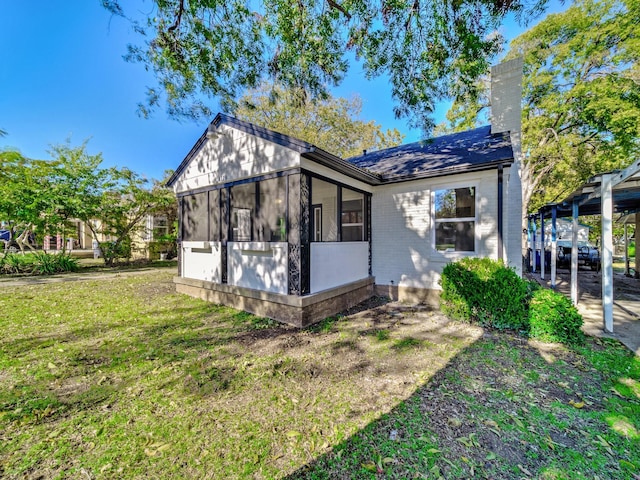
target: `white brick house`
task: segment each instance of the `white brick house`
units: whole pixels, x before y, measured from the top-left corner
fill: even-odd
[[[464,256],[486,256],[502,260],[521,271],[521,190],[519,176],[519,116],[510,111],[501,113],[495,125],[379,151],[344,160],[303,141],[221,114],[217,115],[169,180],[180,200],[180,269],[175,281],[179,291],[302,326],[332,315],[373,295],[375,291],[401,300],[436,301],[441,271],[446,263]],[[520,83],[521,61],[497,66],[496,91],[513,96],[519,113]],[[491,100],[502,109],[515,107],[502,99]]]

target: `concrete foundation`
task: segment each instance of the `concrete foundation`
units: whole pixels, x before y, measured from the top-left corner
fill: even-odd
[[[440,305],[440,290],[398,286],[392,285],[375,285],[375,294],[381,296],[387,297],[394,301],[416,304],[424,304],[438,309]]]
[[[279,321],[299,327],[305,327],[361,303],[374,295],[374,277],[368,278],[306,296],[283,295],[246,288],[180,277],[174,277],[177,291],[198,298],[250,312],[256,315],[275,319]]]

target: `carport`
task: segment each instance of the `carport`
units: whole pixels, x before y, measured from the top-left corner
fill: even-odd
[[[577,306],[578,299],[578,220],[581,215],[601,215],[601,272],[603,330],[613,334],[613,230],[614,216],[622,216],[627,225],[632,219],[635,224],[636,232],[640,232],[640,160],[636,160],[628,167],[623,170],[598,174],[590,179],[561,202],[544,205],[536,214],[529,215],[529,239],[535,243],[536,221],[541,222],[540,239],[541,243],[540,268],[541,279],[545,280],[544,229],[545,221],[552,220],[551,234],[550,279],[552,289],[556,287],[557,236],[556,223],[557,218],[572,217],[571,280],[571,301]],[[635,256],[635,279],[640,268],[640,255]]]

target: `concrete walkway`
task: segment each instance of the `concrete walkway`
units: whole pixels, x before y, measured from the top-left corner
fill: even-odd
[[[133,269],[77,273],[71,273],[43,276],[28,276],[0,277],[0,290],[4,287],[12,287],[30,285],[93,280],[97,280],[113,278],[122,278],[146,274],[161,271],[171,271],[174,275],[177,274],[177,267],[165,267],[161,268],[145,267]]]
[[[620,274],[614,274],[613,333],[604,332],[603,324],[603,318],[601,298],[601,277],[599,273],[580,270],[578,277],[578,288],[579,296],[577,308],[582,315],[584,320],[583,331],[592,336],[616,339],[625,345],[638,356],[640,356],[640,280],[625,277]],[[558,271],[556,289],[570,298],[570,273],[565,271]],[[545,280],[541,280],[539,274],[527,274],[528,277],[549,288],[551,287],[548,272]]]

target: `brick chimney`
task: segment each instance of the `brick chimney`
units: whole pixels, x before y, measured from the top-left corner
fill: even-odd
[[[521,131],[521,110],[522,86],[523,58],[520,57],[504,62],[491,68],[491,130],[492,134],[505,132],[509,131],[513,133]]]
[[[521,134],[521,113],[523,58],[521,57],[500,64],[491,68],[491,134],[508,133],[511,140],[513,151],[514,163],[504,170],[504,193],[503,204],[505,213],[503,227],[503,248],[504,258],[508,259],[509,266],[513,267],[518,274],[522,276],[522,253],[523,240],[522,230],[526,225],[526,216],[522,204],[522,183],[521,179],[522,169]]]

